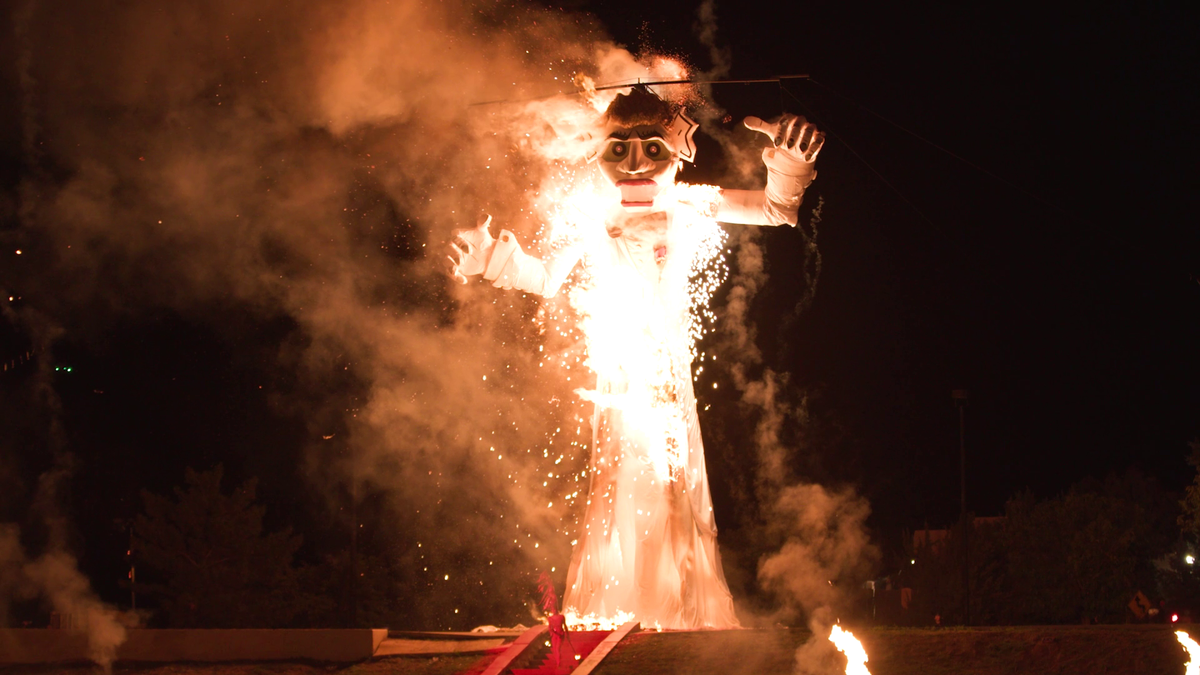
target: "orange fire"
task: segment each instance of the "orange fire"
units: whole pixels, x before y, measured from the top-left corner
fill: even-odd
[[[578,400],[593,403],[598,411],[589,430],[582,408],[571,423],[549,435],[558,448],[542,447],[542,456],[556,465],[537,478],[542,486],[556,491],[543,502],[550,515],[584,509],[580,519],[565,518],[558,533],[575,548],[576,563],[568,581],[561,612],[574,630],[610,630],[637,618],[648,629],[671,620],[654,612],[671,604],[638,592],[633,538],[665,537],[673,503],[664,496],[670,492],[699,496],[689,511],[712,518],[690,384],[704,368],[692,372],[692,365],[714,355],[698,353],[697,342],[715,321],[710,299],[727,276],[726,234],[715,218],[723,193],[717,186],[674,183],[674,173],[653,200],[657,210],[632,213],[622,207],[622,190],[596,166],[579,163],[598,143],[595,115],[606,110],[617,91],[597,91],[590,79],[579,77],[586,104],[572,98],[541,100],[523,106],[516,114],[535,128],[551,124],[553,135],[527,135],[529,147],[555,167],[533,192],[531,207],[544,225],[531,242],[546,265],[544,285],[535,292],[548,298],[535,320],[547,340],[539,366],[563,371]],[[633,69],[607,73],[602,81],[675,80],[687,76],[685,66],[671,59],[658,59]],[[610,490],[593,491],[586,486],[599,476],[612,481]],[[698,567],[707,578],[725,589],[718,572]],[[617,445],[635,447],[637,452],[617,452]],[[599,448],[601,435],[612,447]]]
[[[1189,661],[1185,666],[1186,670],[1185,675],[1200,675],[1200,663],[1197,659],[1200,654],[1200,645],[1194,640],[1185,631],[1175,631],[1178,640],[1189,656]]]
[[[868,657],[862,644],[855,638],[851,632],[843,630],[837,625],[833,625],[829,639],[839,651],[846,655],[848,661],[846,669],[846,675],[871,675],[866,666]]]
[[[580,616],[572,609],[568,608],[563,612],[567,624],[571,630],[580,631],[612,631],[617,629],[623,624],[635,619],[634,614],[618,610],[611,617],[602,617],[595,614]]]
[[[676,220],[692,219],[679,226],[678,255],[685,256],[688,279],[677,289],[686,296],[679,301],[677,309],[683,309],[683,326],[670,325],[677,318],[663,312],[663,307],[653,302],[639,302],[637,288],[622,288],[620,278],[608,278],[603,288],[592,284],[585,271],[568,292],[571,307],[578,313],[581,328],[589,343],[585,367],[607,379],[618,379],[624,371],[647,373],[651,380],[672,381],[671,373],[662,372],[671,362],[663,357],[676,328],[683,330],[692,362],[697,360],[696,344],[715,319],[709,302],[728,274],[724,259],[726,232],[708,215],[680,209],[676,214]],[[686,464],[686,425],[672,413],[676,407],[673,394],[655,389],[617,394],[579,388],[576,393],[586,400],[621,411],[632,426],[646,431],[648,435],[662,440],[649,452],[649,468],[660,481],[675,481]],[[551,247],[581,246],[587,251],[589,238],[604,232],[603,216],[615,199],[604,191],[613,189],[589,177],[571,176],[555,195],[548,219]],[[664,198],[699,206],[701,211],[714,209],[721,192],[717,186],[676,184],[664,193]],[[658,326],[665,323],[657,333],[632,332],[630,325]],[[651,340],[663,340],[663,344],[631,344],[632,336],[643,336]]]

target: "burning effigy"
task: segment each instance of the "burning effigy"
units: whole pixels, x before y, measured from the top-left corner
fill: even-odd
[[[734,190],[675,182],[683,163],[695,160],[694,123],[682,103],[639,83],[614,97],[596,118],[578,146],[593,169],[567,183],[550,213],[545,259],[526,253],[514,234],[504,228],[493,238],[490,217],[474,229],[457,233],[453,273],[463,281],[479,275],[497,287],[554,297],[579,264],[583,267],[567,294],[586,344],[586,367],[595,375],[595,385],[575,392],[593,405],[589,492],[568,572],[563,612],[572,626],[605,627],[631,619],[660,628],[731,628],[739,625],[720,561],[691,370],[708,305],[722,277],[725,234],[718,222],[766,226],[795,225],[803,193],[816,175],[814,164],[825,137],[803,118],[788,114],[771,121],[749,116],[744,125],[772,138],[762,154],[768,177],[763,190]]]

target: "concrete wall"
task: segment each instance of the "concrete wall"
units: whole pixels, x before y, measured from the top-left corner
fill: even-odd
[[[126,642],[117,649],[117,661],[167,662],[182,661],[241,661],[306,659],[335,662],[355,662],[370,658],[387,635],[387,629],[235,629],[227,630],[177,629],[173,630],[129,629]],[[0,663],[42,663],[88,660],[86,635],[73,631],[50,629],[0,629]]]

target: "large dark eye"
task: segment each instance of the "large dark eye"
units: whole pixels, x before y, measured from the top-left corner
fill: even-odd
[[[620,161],[628,156],[629,144],[627,141],[613,141],[608,145],[603,158],[607,161]]]
[[[653,160],[663,159],[668,154],[665,147],[660,141],[649,141],[644,143],[643,148],[647,157]]]

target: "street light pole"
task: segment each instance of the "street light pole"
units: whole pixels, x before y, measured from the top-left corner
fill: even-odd
[[[952,396],[959,411],[960,443],[960,498],[961,502],[960,519],[962,534],[963,550],[962,573],[964,593],[963,597],[964,625],[970,625],[970,589],[969,566],[970,525],[968,518],[966,495],[966,463],[965,440],[965,410],[968,399],[968,392],[964,389],[957,389],[952,391]]]

